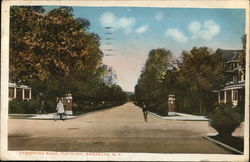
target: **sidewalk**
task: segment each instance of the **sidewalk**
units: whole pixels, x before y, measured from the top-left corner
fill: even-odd
[[[189,121],[208,121],[209,119],[204,116],[200,116],[188,114],[173,112],[171,112],[171,116],[166,116],[164,117],[156,114],[152,112],[149,112],[149,113],[162,119],[168,120],[172,120]],[[238,128],[234,131],[232,135],[234,136],[243,137],[244,137],[244,122],[242,122]],[[206,134],[209,136],[214,136],[218,134],[217,131],[216,133],[212,133]]]
[[[48,114],[8,114],[11,116],[23,116],[23,118],[18,117],[18,119],[34,119],[49,120],[53,120],[55,119],[55,115],[58,113],[50,113]],[[77,117],[79,116],[77,116],[67,115],[67,119],[73,119]]]
[[[158,117],[162,119],[171,120],[178,120],[193,121],[208,121],[208,120],[205,116],[201,116],[188,114],[173,112],[172,111],[170,116],[164,116],[164,117],[151,112],[149,112],[149,113]]]
[[[50,120],[54,120],[56,114],[57,116],[57,113],[56,113],[52,113],[48,114],[40,114],[33,117],[30,117],[30,119],[43,119]],[[76,116],[67,115],[67,119],[72,119],[76,117]]]

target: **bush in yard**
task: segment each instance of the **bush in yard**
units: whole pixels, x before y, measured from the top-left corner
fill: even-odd
[[[27,100],[14,99],[14,100],[9,101],[9,113],[27,114],[32,114],[37,113],[38,110],[40,105],[36,100],[25,101]]]
[[[243,120],[244,120],[245,114],[244,110],[245,112],[245,106],[243,105],[238,105],[240,106],[236,106],[234,109],[241,115],[242,119]]]
[[[24,101],[26,106],[26,108],[24,108],[24,112],[27,114],[34,114],[38,112],[40,107],[41,106],[39,102],[35,100],[31,100],[29,101]]]
[[[156,108],[156,111],[160,114],[164,116],[167,116],[168,114],[168,102],[162,102],[164,103],[159,103]]]
[[[14,99],[10,101],[9,102],[9,113],[17,113],[21,114],[25,113],[23,108],[24,106],[24,104],[22,100]]]
[[[209,116],[209,124],[215,129],[216,129],[219,134],[220,135],[227,136],[231,136],[231,135],[237,127],[241,124],[242,120],[242,116],[237,112],[237,110],[228,105],[224,104],[217,106],[214,110]]]

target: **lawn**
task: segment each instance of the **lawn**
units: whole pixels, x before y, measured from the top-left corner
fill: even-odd
[[[217,135],[215,136],[208,136],[211,138],[225,144],[234,148],[242,152],[244,152],[244,139],[242,137],[228,136],[223,136]]]

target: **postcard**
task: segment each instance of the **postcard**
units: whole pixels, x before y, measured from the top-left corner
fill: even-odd
[[[59,160],[70,161],[74,160],[81,161],[249,161],[249,1],[245,0],[234,1],[230,0],[211,1],[205,0],[158,0],[154,1],[144,0],[140,1],[124,0],[115,1],[107,0],[88,1],[84,0],[42,1],[18,1],[6,0],[2,2],[1,63],[1,160],[41,160],[52,161]]]

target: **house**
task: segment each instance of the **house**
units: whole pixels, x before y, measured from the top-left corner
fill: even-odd
[[[14,83],[9,83],[9,100],[15,99],[30,100],[31,98],[31,88],[25,85],[18,85]]]
[[[225,76],[227,81],[223,89],[216,91],[218,94],[218,103],[232,104],[233,107],[238,106],[244,104],[245,90],[245,74],[244,70],[239,63],[239,58],[240,56],[243,52],[243,50],[220,50],[221,54],[222,57],[225,62],[226,73]]]

